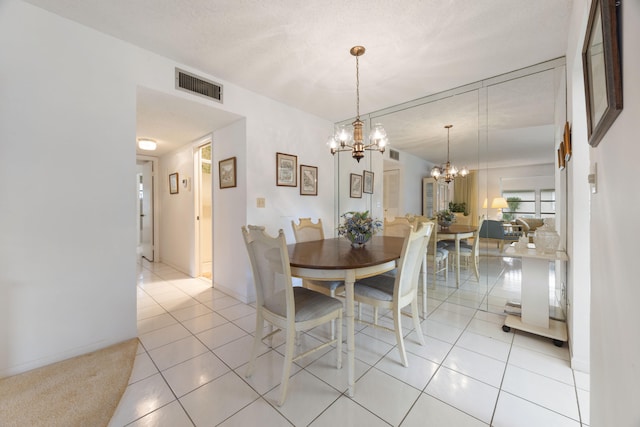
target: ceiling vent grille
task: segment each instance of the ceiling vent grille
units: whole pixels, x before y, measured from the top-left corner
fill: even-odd
[[[175,84],[176,89],[197,94],[206,98],[215,100],[222,103],[222,85],[186,72],[186,71],[175,68]]]
[[[389,151],[389,155],[391,159],[399,161],[400,159],[400,155],[399,151],[398,151],[391,149]]]

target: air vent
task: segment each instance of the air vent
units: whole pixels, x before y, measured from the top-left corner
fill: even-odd
[[[389,155],[391,159],[399,161],[400,155],[399,151],[398,151],[391,149],[389,151]]]
[[[191,74],[177,68],[176,67],[175,72],[176,89],[194,93],[207,98],[215,100],[222,103],[222,86],[216,83],[200,77]]]

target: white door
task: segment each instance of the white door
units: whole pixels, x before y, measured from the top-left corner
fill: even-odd
[[[196,160],[195,164],[198,165],[197,184],[197,211],[198,213],[196,225],[196,259],[198,272],[198,276],[212,280],[212,251],[213,247],[212,220],[212,156],[212,145],[210,143],[200,146],[196,154]]]
[[[153,175],[153,161],[148,161],[143,165],[142,182],[142,195],[140,216],[141,220],[141,236],[140,240],[141,244],[142,256],[149,261],[154,262],[154,238],[153,231],[154,227],[153,202],[153,186],[154,182]]]
[[[400,173],[399,169],[395,169],[391,170],[385,170],[383,176],[384,177],[383,184],[383,205],[385,218],[394,218],[399,216],[400,208]]]

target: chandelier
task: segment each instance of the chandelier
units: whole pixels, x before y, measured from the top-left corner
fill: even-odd
[[[465,166],[459,172],[456,166],[450,163],[449,152],[449,135],[450,129],[454,125],[447,125],[443,126],[447,129],[447,159],[446,164],[439,166],[434,166],[431,170],[431,176],[437,180],[438,180],[442,177],[447,184],[454,180],[455,177],[459,175],[463,177],[469,174],[469,170]]]
[[[350,49],[350,54],[356,57],[356,106],[357,112],[355,121],[352,123],[353,131],[351,131],[344,125],[340,126],[336,131],[334,135],[330,137],[327,142],[332,154],[344,151],[351,151],[352,157],[359,162],[364,156],[365,150],[372,151],[379,151],[383,153],[388,142],[386,133],[382,125],[378,123],[375,124],[369,135],[369,143],[365,145],[363,137],[363,123],[360,119],[359,100],[359,62],[358,58],[366,52],[364,46],[355,46]]]

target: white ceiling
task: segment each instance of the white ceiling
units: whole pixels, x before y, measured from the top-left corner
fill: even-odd
[[[363,114],[563,56],[566,48],[568,22],[572,0],[377,0],[271,0],[26,0],[32,4],[266,96],[335,122],[355,116],[355,60],[348,52],[353,45],[364,45],[368,51],[360,59],[360,109]],[[176,98],[143,91],[139,93],[138,136],[156,138],[167,143],[186,143],[211,131],[211,120],[197,107],[177,103]],[[238,117],[221,117],[217,124],[222,125]],[[400,140],[392,141],[393,147],[404,149]],[[201,117],[186,124],[186,117]],[[457,130],[454,123],[452,141]]]

